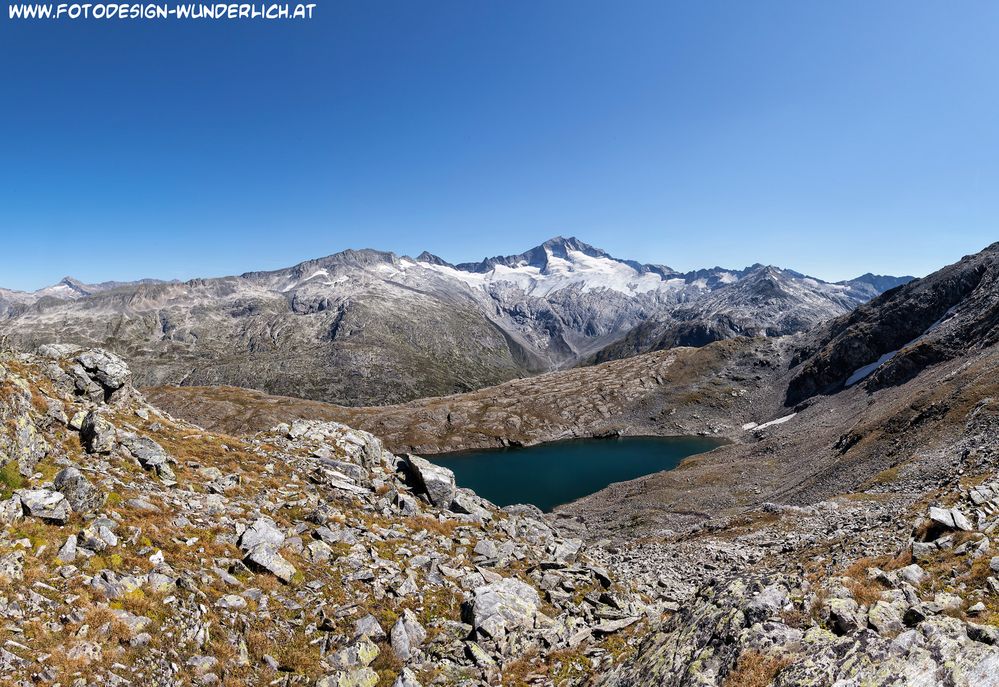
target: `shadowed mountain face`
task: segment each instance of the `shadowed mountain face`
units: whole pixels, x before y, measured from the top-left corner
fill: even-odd
[[[757,265],[741,270],[709,269],[681,274],[668,267],[617,259],[574,238],[557,238],[518,255],[454,265],[427,252],[414,259],[372,250],[350,250],[280,270],[190,281],[83,284],[70,278],[33,294],[0,290],[0,332],[24,349],[51,342],[104,346],[133,361],[143,384],[235,385],[274,393],[355,405],[392,403],[471,390],[544,371],[573,366],[595,354],[602,360],[677,345],[698,345],[739,335],[770,335],[796,332],[850,310],[897,280],[869,275],[851,282],[832,285],[791,271]]]
[[[808,336],[806,343],[794,361],[796,373],[789,385],[786,399],[789,406],[816,394],[833,392],[869,377],[868,386],[881,387],[900,384],[911,379],[928,366],[994,345],[999,338],[999,242],[977,254],[970,256],[927,277],[886,293],[848,315],[831,321]]]

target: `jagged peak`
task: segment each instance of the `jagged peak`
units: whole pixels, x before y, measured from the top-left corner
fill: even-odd
[[[423,251],[416,258],[417,262],[423,262],[441,266],[452,267],[454,266],[452,264],[438,256],[427,251]]]

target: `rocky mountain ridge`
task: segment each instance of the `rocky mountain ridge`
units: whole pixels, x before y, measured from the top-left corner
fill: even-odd
[[[677,310],[693,328],[698,317],[693,304],[712,296],[712,315],[729,294],[743,293],[734,287],[772,275],[787,287],[779,297],[735,300],[728,306],[744,313],[738,326],[718,327],[708,322],[712,340],[749,332],[788,333],[848,311],[874,294],[882,281],[868,278],[830,285],[791,271],[757,265],[741,270],[710,269],[681,274],[667,267],[620,260],[578,240],[558,237],[522,254],[454,265],[426,253],[415,259],[372,250],[350,250],[281,270],[183,282],[82,285],[71,279],[33,294],[0,291],[0,333],[24,351],[51,341],[112,349],[134,364],[142,384],[231,385],[349,405],[385,404],[476,389],[519,377],[571,366],[600,351],[643,323],[665,321]]]

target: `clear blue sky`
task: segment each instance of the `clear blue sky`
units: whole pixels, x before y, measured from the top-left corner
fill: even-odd
[[[999,3],[980,1],[698,2],[575,0],[318,0],[317,19],[307,23],[15,23],[0,17],[0,286],[34,289],[69,274],[85,280],[209,276],[285,266],[350,247],[374,247],[412,255],[426,249],[455,261],[521,251],[555,234],[571,234],[621,256],[686,268],[770,262],[835,280],[868,271],[924,274],[999,238]]]

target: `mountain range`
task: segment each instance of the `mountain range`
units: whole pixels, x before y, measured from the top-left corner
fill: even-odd
[[[757,264],[739,270],[717,267],[682,273],[669,267],[620,259],[574,238],[556,237],[523,253],[455,265],[426,251],[415,258],[373,250],[349,250],[279,270],[180,282],[151,280],[86,284],[70,278],[34,293],[0,290],[0,332],[22,349],[52,342],[101,346],[119,353],[141,370],[141,384],[231,385],[351,405],[382,404],[472,390],[523,376],[675,346],[700,345],[735,336],[787,335],[809,329],[911,279],[868,274],[848,281],[829,283],[791,270]]]

